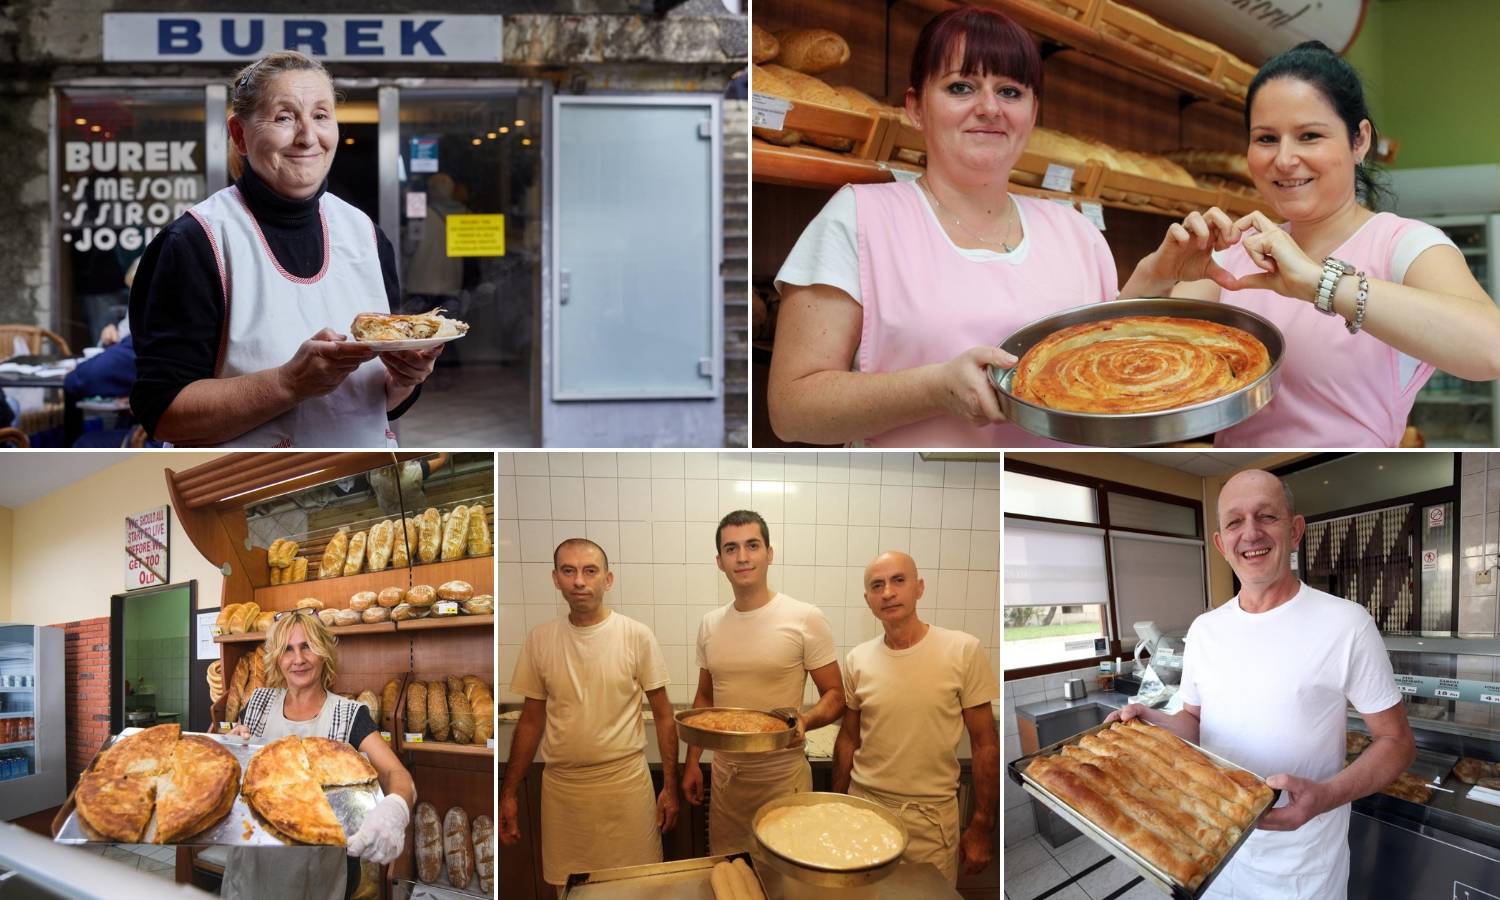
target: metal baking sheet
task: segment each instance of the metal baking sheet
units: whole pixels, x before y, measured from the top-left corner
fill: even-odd
[[[237,795],[229,814],[214,827],[177,843],[192,846],[222,845],[246,847],[291,846],[307,846],[284,837],[252,810],[243,796]],[[384,796],[377,781],[369,785],[326,788],[325,793],[336,817],[348,836],[357,832],[367,814]],[[118,842],[95,833],[82,821],[75,807],[70,809],[67,817],[54,839],[58,843],[78,845],[94,843],[113,844]],[[201,735],[217,741],[234,755],[241,765],[241,779],[250,759],[265,744],[247,744],[215,734]],[[154,843],[157,824],[154,810],[142,843]],[[101,753],[121,739],[141,729],[127,730],[111,738],[101,747]]]
[[[699,714],[717,711],[757,712],[780,717],[781,710],[768,711],[728,707],[707,707],[680,710],[674,714],[679,737],[686,743],[712,750],[738,752],[768,752],[788,748],[795,736],[795,720],[790,721],[788,730],[775,732],[743,733],[731,733],[699,728],[691,725],[691,718]]]
[[[711,872],[716,864],[742,858],[754,873],[763,895],[770,897],[749,853],[705,857],[638,866],[616,868],[587,873],[569,874],[562,900],[715,900],[710,882]]]
[[[999,346],[1019,358],[1036,343],[1062,329],[1073,325],[1129,316],[1169,316],[1210,321],[1244,330],[1264,343],[1270,358],[1270,369],[1256,381],[1221,397],[1180,408],[1144,413],[1116,414],[1091,414],[1050,409],[1020,400],[1010,391],[1015,369],[989,368],[989,376],[998,393],[1001,410],[1011,422],[1034,434],[1070,443],[1110,447],[1158,445],[1203,437],[1241,422],[1270,402],[1279,383],[1285,340],[1280,330],[1266,319],[1247,310],[1224,303],[1176,298],[1146,298],[1095,303],[1064,311],[1029,323],[1005,339]]]
[[[1179,900],[1196,900],[1201,897],[1250,835],[1260,819],[1279,799],[1281,791],[1273,788],[1270,802],[1255,812],[1249,825],[1245,827],[1241,836],[1220,859],[1194,891],[1166,873],[1118,839],[1089,820],[1028,775],[1025,770],[1032,760],[1058,753],[1066,746],[1077,742],[1086,736],[1109,728],[1115,723],[1107,723],[1086,730],[1014,761],[1007,767],[1011,778],[1025,790],[1068,822],[1131,867],[1161,890]],[[1187,743],[1222,768],[1247,771],[1242,767],[1195,744]]]

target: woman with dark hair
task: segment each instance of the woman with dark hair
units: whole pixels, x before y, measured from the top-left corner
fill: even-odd
[[[1356,70],[1321,42],[1311,41],[1268,60],[1252,82],[1247,97],[1248,167],[1259,191],[1286,222],[1280,226],[1258,211],[1234,221],[1217,207],[1172,225],[1159,248],[1140,262],[1121,296],[1173,296],[1217,300],[1242,306],[1273,321],[1288,341],[1277,396],[1261,412],[1215,436],[1219,446],[1325,447],[1398,446],[1418,390],[1437,368],[1473,381],[1500,378],[1500,311],[1473,277],[1457,247],[1436,227],[1374,209],[1383,193],[1370,174],[1367,159],[1376,137]]]
[[[926,138],[927,170],[916,182],[848,186],[839,190],[803,233],[775,279],[782,298],[768,392],[771,423],[782,439],[873,446],[1034,446],[1048,443],[1003,421],[986,366],[1013,366],[1015,359],[995,346],[1019,326],[1055,311],[1116,296],[1118,284],[1113,258],[1099,231],[1071,208],[1045,200],[1009,194],[1007,182],[1036,122],[1043,74],[1039,51],[1028,33],[998,11],[961,7],[940,14],[923,28],[912,57],[906,112]]]

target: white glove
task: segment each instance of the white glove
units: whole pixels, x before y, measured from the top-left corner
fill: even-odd
[[[410,818],[410,812],[404,799],[400,795],[392,794],[383,798],[365,817],[360,828],[348,841],[347,852],[349,856],[356,856],[382,866],[388,864],[398,856],[404,846],[406,829]]]

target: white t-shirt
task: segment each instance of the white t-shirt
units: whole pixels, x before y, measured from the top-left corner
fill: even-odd
[[[860,712],[860,745],[853,755],[852,782],[866,789],[924,801],[944,801],[955,796],[961,771],[956,752],[964,730],[961,710],[997,700],[1000,687],[979,639],[972,635],[931,625],[926,635],[914,646],[898,651],[887,646],[882,635],[850,649],[843,674],[846,706]]]
[[[1366,715],[1386,710],[1401,701],[1388,654],[1373,619],[1362,606],[1303,585],[1295,598],[1268,612],[1253,614],[1241,610],[1237,597],[1196,619],[1187,634],[1180,694],[1185,703],[1201,707],[1200,745],[1264,777],[1284,773],[1324,782],[1341,770],[1344,761],[1347,705]],[[1318,872],[1332,865],[1346,847],[1350,805],[1324,813],[1292,832],[1256,830],[1236,859],[1268,873]]]
[[[644,692],[666,686],[671,680],[658,640],[646,625],[611,610],[604,622],[577,628],[564,616],[536,627],[526,637],[512,679],[512,688],[525,697],[546,701],[546,726],[540,752],[545,763],[555,766],[587,766],[610,762],[645,750],[645,734],[641,709]]]
[[[708,670],[712,676],[714,705],[765,710],[801,706],[808,672],[838,660],[829,622],[818,607],[778,593],[765,605],[750,612],[740,612],[731,603],[705,614],[697,638],[697,666]],[[783,755],[804,756],[801,748],[769,754],[749,754],[765,758]],[[745,754],[728,754],[737,758]]]

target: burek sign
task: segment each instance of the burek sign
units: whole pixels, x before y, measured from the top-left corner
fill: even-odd
[[[104,57],[105,61],[249,62],[280,49],[296,50],[326,61],[365,62],[502,62],[501,16],[475,15],[373,15],[222,13],[173,12],[169,13],[104,13]]]

